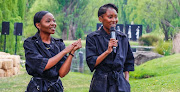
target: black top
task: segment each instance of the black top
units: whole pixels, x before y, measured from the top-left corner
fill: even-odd
[[[107,71],[105,72],[114,71],[134,71],[134,58],[129,44],[128,39],[125,34],[119,31],[116,31],[116,38],[118,41],[118,47],[116,49],[116,54],[113,54],[113,52],[106,57],[97,67],[94,67],[96,62],[97,57],[99,56],[106,51],[108,47],[108,43],[111,37],[110,38],[110,34],[107,34],[103,28],[103,26],[101,29],[91,33],[87,35],[86,42],[86,60],[89,67],[92,73],[94,69],[98,70]]]
[[[50,49],[48,49],[42,41],[40,36],[38,32],[33,36],[28,38],[24,41],[24,45],[23,46],[25,50],[26,64],[25,62],[26,69],[29,75],[32,75],[34,77],[38,77],[45,78],[49,80],[57,80],[59,77],[59,72],[58,72],[60,68],[65,61],[67,57],[66,55],[64,56],[63,57],[56,65],[49,69],[45,71],[44,70],[45,67],[48,61],[48,59],[54,56],[64,49],[65,48],[65,44],[64,44],[62,39],[58,39],[52,38],[51,39]]]

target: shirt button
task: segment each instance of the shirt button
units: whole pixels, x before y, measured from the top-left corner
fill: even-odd
[[[35,42],[38,43],[38,41]]]

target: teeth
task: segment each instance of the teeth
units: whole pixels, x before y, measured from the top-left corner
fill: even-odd
[[[49,28],[52,29],[56,29],[54,28]]]

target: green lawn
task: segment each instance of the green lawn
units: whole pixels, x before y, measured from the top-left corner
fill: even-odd
[[[135,71],[130,73],[131,79],[130,77],[131,91],[134,92],[179,92],[180,88],[180,54],[175,54],[177,55],[173,55],[164,57],[150,61],[147,62],[139,66],[137,66],[135,67]],[[61,79],[62,80],[65,91],[66,92],[88,92],[89,87],[92,75],[93,74],[85,74],[74,72],[70,72],[68,75]],[[25,68],[21,68],[21,74],[12,77],[6,78],[0,78],[0,92],[24,92],[29,81],[31,77],[26,73]]]

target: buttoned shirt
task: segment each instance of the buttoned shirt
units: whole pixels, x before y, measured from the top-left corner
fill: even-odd
[[[116,47],[117,52],[115,53],[111,52],[100,64],[95,67],[96,59],[103,53],[108,49],[108,44],[111,37],[109,33],[108,35],[103,28],[103,26],[101,29],[91,33],[88,36],[87,34],[86,43],[86,60],[89,67],[92,72],[93,72],[94,69],[99,69],[107,71],[134,71],[134,59],[133,54],[130,47],[128,39],[125,34],[119,31],[115,31],[116,35],[116,39],[118,40],[118,47]]]
[[[64,44],[62,39],[56,39],[51,37],[50,49],[48,49],[42,41],[40,36],[38,32],[33,36],[28,38],[24,41],[24,45],[23,45],[25,50],[26,64],[25,62],[26,69],[29,75],[32,75],[34,77],[39,77],[48,79],[52,79],[57,80],[59,77],[59,72],[58,72],[61,66],[65,61],[67,57],[66,55],[64,56],[63,57],[56,65],[49,69],[44,71],[44,69],[48,62],[49,58],[50,58],[57,54],[65,48],[65,44]]]

